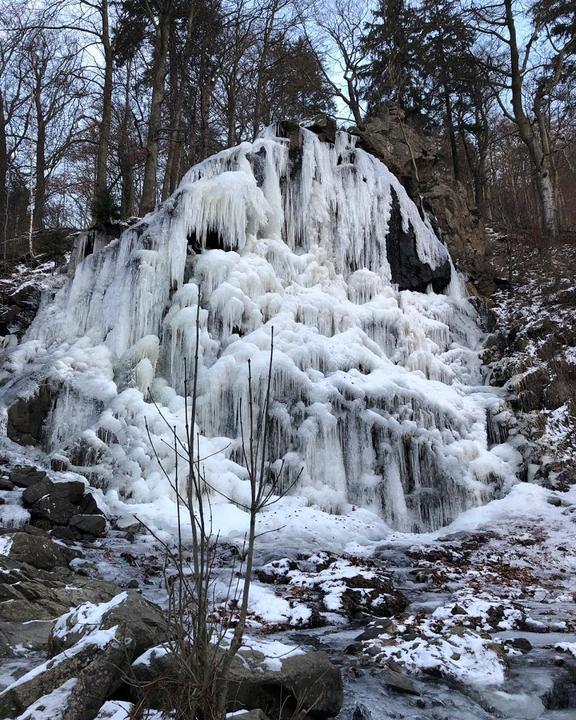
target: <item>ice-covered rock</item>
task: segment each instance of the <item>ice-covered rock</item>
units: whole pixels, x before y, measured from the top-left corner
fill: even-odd
[[[238,465],[240,417],[248,408],[247,359],[257,383],[266,375],[273,326],[275,341],[269,458],[274,468],[284,461],[287,483],[300,476],[292,492],[330,512],[347,513],[358,507],[373,511],[395,528],[408,531],[438,528],[462,511],[502,493],[515,479],[520,457],[502,432],[489,432],[502,408],[502,399],[482,385],[477,319],[446,249],[393,174],[345,133],[337,133],[334,144],[323,142],[310,130],[284,126],[268,130],[261,139],[222,152],[189,170],[174,196],[107,246],[84,257],[72,278],[38,316],[21,344],[8,352],[4,363],[2,400],[8,407],[49,388],[53,398],[42,429],[41,443],[48,453],[68,455],[74,467],[91,467],[91,480],[104,488],[111,503],[122,499],[155,506],[146,519],[159,527],[173,517],[175,456],[169,447],[173,431],[184,437],[184,369],[196,353],[195,317],[200,304],[198,430],[207,481],[220,502],[223,496],[241,504],[247,496],[246,472]]]

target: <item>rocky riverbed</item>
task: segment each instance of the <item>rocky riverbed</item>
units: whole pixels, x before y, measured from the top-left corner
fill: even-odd
[[[507,497],[464,514],[451,527],[430,535],[391,534],[383,541],[358,546],[355,553],[335,553],[327,549],[310,554],[283,556],[271,538],[260,542],[245,652],[259,668],[263,684],[273,675],[281,692],[303,692],[286,659],[296,656],[299,670],[307,657],[309,677],[323,678],[329,667],[339,668],[344,685],[343,698],[336,679],[314,716],[358,720],[403,718],[437,720],[501,718],[566,720],[576,713],[576,492],[551,490],[525,483],[515,487]],[[95,494],[64,472],[9,466],[2,479],[1,508],[16,520],[0,534],[2,581],[0,602],[2,667],[0,705],[4,717],[44,719],[94,717],[110,717],[111,701],[124,718],[131,702],[125,677],[120,673],[111,678],[102,668],[127,665],[166,640],[162,611],[166,603],[163,547],[135,520],[104,518]],[[218,573],[233,567],[234,546],[222,545]],[[122,658],[108,655],[116,647],[109,636],[114,626],[123,638]],[[77,515],[100,519],[98,528],[78,522]],[[103,678],[96,693],[87,678]],[[54,708],[77,708],[58,716]],[[251,695],[265,703],[254,687]],[[228,611],[223,597],[219,610]]]

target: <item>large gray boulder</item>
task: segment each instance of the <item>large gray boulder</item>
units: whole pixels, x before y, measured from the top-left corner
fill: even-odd
[[[340,711],[343,701],[343,688],[340,670],[330,660],[326,653],[318,651],[309,652],[305,654],[288,656],[280,659],[280,669],[268,669],[264,655],[256,651],[245,650],[238,655],[232,665],[228,690],[228,709],[231,711],[243,709],[261,709],[271,717],[288,719],[297,711],[301,711],[311,718],[326,718],[335,717]]]
[[[162,611],[159,607],[147,601],[136,590],[127,590],[118,594],[107,603],[96,604],[87,602],[59,618],[54,625],[49,642],[49,650],[52,656],[72,647],[96,630],[107,630],[116,627],[122,637],[129,638],[134,658],[146,649],[164,642],[168,636],[168,624]]]
[[[244,647],[233,661],[229,679],[227,711],[260,711],[272,718],[280,720],[291,718],[295,711],[301,711],[311,718],[329,718],[337,715],[343,703],[343,686],[339,668],[332,664],[326,653],[316,651],[269,660],[262,652]],[[169,706],[170,698],[166,689],[179,680],[179,665],[169,643],[149,650],[134,662],[132,668],[135,699],[141,699],[143,692],[137,686],[145,687],[145,702],[152,707],[165,708]]]
[[[133,659],[150,645],[165,640],[167,636],[167,626],[161,610],[133,592],[120,592],[108,602],[95,604],[88,602],[60,617],[55,623],[50,636],[49,647],[52,655],[51,659],[29,672],[0,693],[0,719],[15,718],[27,708],[65,691],[65,705],[60,715],[60,720],[92,720],[106,700],[118,689],[127,677]]]
[[[127,660],[130,656],[130,642],[116,629],[105,631],[96,631],[85,638],[75,646],[49,660],[17,680],[0,694],[0,719],[10,720],[16,717],[40,699],[53,693],[66,684],[75,679],[75,684],[69,688],[66,698],[66,707],[61,716],[62,720],[92,720],[110,693],[114,691],[122,682],[121,668],[127,664]]]

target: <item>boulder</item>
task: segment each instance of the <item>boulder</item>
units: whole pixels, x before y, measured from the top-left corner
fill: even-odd
[[[44,425],[51,409],[54,399],[54,394],[48,383],[43,383],[31,397],[21,398],[16,399],[8,408],[7,436],[13,441],[22,445],[31,445],[40,447],[43,442]]]
[[[69,527],[74,528],[84,534],[96,537],[100,537],[105,535],[107,525],[105,517],[103,515],[77,514],[70,518]]]
[[[227,711],[259,711],[277,720],[291,718],[295,711],[307,711],[306,718],[325,718],[337,716],[343,702],[343,686],[339,668],[331,663],[326,653],[313,651],[308,653],[274,659],[272,665],[262,652],[243,647],[233,661],[229,678]],[[166,689],[178,679],[178,667],[169,646],[165,644],[151,649],[135,661],[132,667],[135,699],[141,699],[142,691],[137,689],[137,684],[145,688],[145,704],[160,708],[166,707],[169,702]]]
[[[62,720],[65,716],[72,691],[77,683],[77,678],[72,678],[50,692],[42,696],[25,709],[25,711],[15,720],[43,720],[48,717],[51,720]]]
[[[55,624],[50,637],[49,650],[51,654],[56,655],[74,646],[96,629],[104,631],[116,627],[121,637],[129,639],[133,657],[139,655],[146,649],[164,642],[168,635],[168,624],[161,609],[143,598],[140,594],[132,589],[119,593],[107,603],[97,603],[87,602],[59,618]]]
[[[167,626],[161,610],[135,593],[121,592],[105,603],[86,603],[57,619],[50,636],[51,658],[16,681],[0,694],[0,718],[13,718],[27,708],[50,697],[63,695],[64,706],[58,709],[61,713],[61,720],[91,720],[96,716],[104,702],[125,680],[133,658],[151,644],[167,639]]]
[[[52,570],[57,567],[67,567],[67,559],[59,546],[46,534],[41,531],[37,532],[27,532],[18,531],[0,534],[0,541],[4,547],[3,555],[14,561],[27,564],[35,568],[46,570]]]
[[[0,491],[9,491],[13,490],[15,486],[13,482],[8,478],[4,477],[0,477]]]
[[[105,534],[107,526],[106,520],[93,494],[87,490],[86,484],[80,480],[61,480],[55,481],[49,478],[46,473],[37,473],[36,477],[28,483],[22,497],[23,504],[29,510],[33,523],[45,529],[54,529],[57,536],[66,539],[72,540],[84,537],[99,537]]]
[[[244,649],[235,659],[232,665],[228,691],[228,710],[253,709],[261,709],[272,718],[291,718],[296,711],[305,712],[310,718],[324,718],[335,717],[340,711],[343,701],[343,686],[339,668],[332,664],[327,653],[315,651],[300,655],[284,657],[281,661],[281,668],[276,670],[268,669],[265,657],[259,652]]]
[[[55,500],[60,500],[69,504],[78,506],[82,502],[85,490],[85,484],[79,480],[55,482],[44,476],[30,483],[24,492],[22,498],[24,503],[27,507],[31,507],[44,498],[48,496]]]
[[[60,688],[68,684],[65,700],[66,704],[61,715],[61,720],[92,720],[106,699],[122,683],[122,667],[126,666],[130,651],[130,643],[123,638],[117,628],[106,631],[96,631],[68,650],[56,656],[35,668],[17,680],[0,694],[0,719],[12,719],[45,696],[53,694]]]
[[[17,487],[25,488],[34,483],[47,478],[47,473],[43,470],[38,469],[30,466],[16,466],[11,472],[9,476],[10,481]]]

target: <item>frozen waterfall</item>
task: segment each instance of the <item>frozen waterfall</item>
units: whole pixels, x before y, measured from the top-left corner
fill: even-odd
[[[173,196],[116,240],[81,260],[73,277],[40,312],[22,343],[6,355],[3,374],[5,406],[47,387],[53,400],[45,421],[44,452],[64,456],[110,497],[138,503],[156,503],[172,494],[149,444],[145,419],[168,474],[174,471],[172,452],[160,441],[172,433],[156,407],[182,433],[184,420],[184,359],[194,358],[196,304],[201,305],[198,429],[209,483],[239,503],[247,493],[244,470],[235,462],[241,409],[247,405],[247,361],[250,357],[254,375],[263,377],[268,361],[271,326],[275,334],[270,462],[284,461],[290,477],[304,470],[292,493],[329,512],[346,514],[355,506],[375,512],[394,528],[405,531],[432,529],[448,523],[460,512],[502,493],[516,479],[521,459],[501,426],[506,413],[500,396],[483,385],[479,352],[482,337],[474,309],[442,243],[397,180],[380,161],[355,146],[354,138],[341,131],[331,145],[306,128],[271,127],[260,139],[222,152],[191,169]]]

